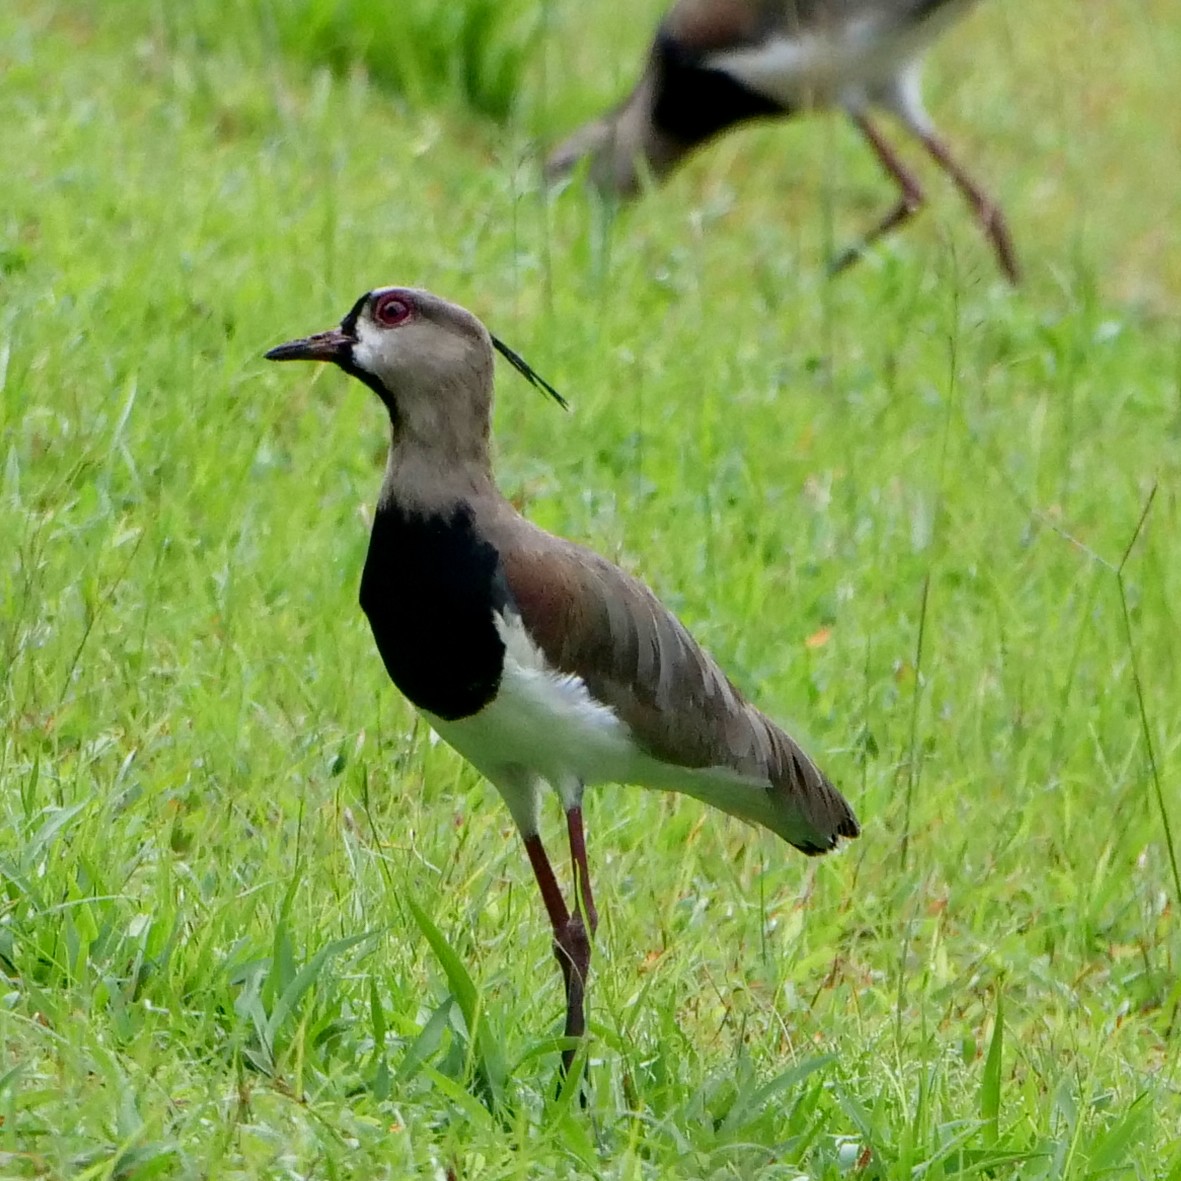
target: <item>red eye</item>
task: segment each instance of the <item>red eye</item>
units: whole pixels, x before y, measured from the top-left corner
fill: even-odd
[[[412,310],[410,303],[404,298],[395,293],[387,293],[379,298],[374,307],[373,315],[378,324],[385,327],[395,327],[403,323],[410,317]]]

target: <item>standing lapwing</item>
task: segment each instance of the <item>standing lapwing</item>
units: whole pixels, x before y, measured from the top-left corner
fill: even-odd
[[[749,120],[830,108],[844,109],[900,189],[899,200],[859,244],[843,252],[832,265],[838,272],[860,258],[866,247],[909,219],[924,202],[924,190],[869,115],[876,108],[892,114],[914,135],[965,196],[995,251],[1000,268],[1013,283],[1019,279],[1017,260],[1001,209],[956,161],[937,132],[922,102],[919,73],[924,50],[976,0],[678,0],[658,27],[642,77],[630,95],[617,109],[579,129],[550,155],[546,170],[551,179],[567,174],[582,157],[590,156],[590,179],[602,190],[626,197],[637,194],[644,174],[660,180],[691,152],[726,129]]]
[[[577,1039],[585,1032],[584,992],[596,919],[580,807],[585,784],[615,782],[683,792],[775,833],[807,854],[822,854],[860,831],[850,806],[796,743],[745,699],[678,621],[643,584],[588,549],[545,532],[522,517],[497,489],[489,455],[494,346],[532,382],[559,396],[470,313],[425,291],[385,287],[362,296],[336,329],[280,345],[266,354],[269,359],[330,361],[374,390],[391,416],[392,438],[359,595],[390,678],[444,740],[474,765],[500,791],[522,836],[550,919],[566,991],[566,1036]],[[557,791],[565,811],[573,868],[573,895],[567,904],[539,837],[539,807],[543,781]]]

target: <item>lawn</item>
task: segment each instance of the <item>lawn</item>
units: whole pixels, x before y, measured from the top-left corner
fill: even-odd
[[[719,142],[658,192],[614,218],[576,187],[548,198],[537,186],[537,152],[628,86],[661,3],[507,3],[500,19],[468,0],[470,62],[450,73],[443,6],[352,6],[359,41],[304,28],[275,3],[11,0],[0,6],[0,910],[0,1176],[93,1178],[1181,1178],[1181,899],[1173,846],[1181,820],[1181,130],[1176,103],[1181,37],[1174,0],[988,0],[932,54],[925,91],[940,126],[1005,203],[1027,279],[1008,289],[957,195],[924,166],[932,204],[904,233],[833,283],[823,263],[893,198],[862,143],[836,118],[759,127]],[[587,799],[599,909],[585,1103],[557,1081],[562,995],[543,910],[505,806],[389,686],[356,598],[388,429],[373,395],[335,371],[265,364],[270,345],[335,324],[362,291],[388,282],[426,286],[469,307],[569,398],[567,415],[500,364],[495,434],[501,486],[540,524],[590,544],[646,579],[765,710],[797,732],[855,804],[864,834],[840,855],[815,861],[688,799],[607,786]],[[404,68],[382,73],[379,34],[396,42]],[[560,851],[557,804],[545,832]]]

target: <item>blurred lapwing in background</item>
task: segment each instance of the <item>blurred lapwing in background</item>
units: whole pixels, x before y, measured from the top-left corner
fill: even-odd
[[[638,85],[620,106],[576,131],[550,155],[545,169],[552,180],[565,175],[588,156],[590,180],[602,191],[629,198],[640,190],[644,176],[662,180],[691,152],[727,129],[757,118],[784,117],[825,108],[845,111],[899,189],[898,200],[862,240],[835,258],[832,269],[839,272],[858,259],[869,246],[911,218],[925,202],[924,190],[873,119],[877,110],[893,116],[923,147],[963,194],[994,251],[1001,271],[1015,284],[1019,278],[1018,262],[1001,208],[957,161],[937,131],[923,104],[919,80],[923,55],[931,43],[973,5],[976,0],[678,0],[660,23]]]
[[[501,793],[522,836],[548,914],[566,993],[565,1034],[578,1039],[585,1033],[585,987],[597,918],[587,861],[582,804],[586,784],[613,782],[683,792],[774,833],[807,854],[823,854],[860,831],[850,806],[793,739],[750,704],[647,587],[597,554],[542,530],[521,516],[496,487],[489,452],[495,347],[537,386],[555,392],[466,310],[419,289],[385,288],[363,295],[337,328],[275,347],[268,359],[331,361],[375,391],[390,415],[393,436],[361,583],[360,600],[390,678],[444,740],[474,765]],[[567,903],[540,839],[539,816],[543,783],[556,790],[565,812],[573,871],[573,894]],[[568,1070],[575,1050],[566,1048],[563,1063]]]

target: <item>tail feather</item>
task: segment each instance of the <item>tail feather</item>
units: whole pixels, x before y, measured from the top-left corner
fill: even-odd
[[[860,826],[850,804],[814,762],[792,738],[760,714],[759,719],[765,729],[770,755],[768,770],[772,792],[792,822],[781,835],[797,848],[809,855],[819,855],[835,849],[842,838],[853,839],[860,835]]]

